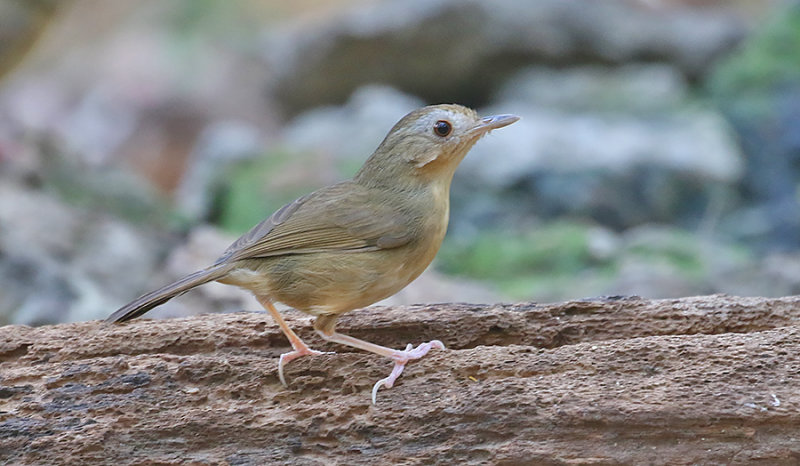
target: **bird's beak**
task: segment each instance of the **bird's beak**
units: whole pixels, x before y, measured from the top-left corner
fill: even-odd
[[[485,134],[493,130],[507,126],[519,120],[521,117],[511,114],[505,114],[501,115],[495,115],[482,118],[480,121],[470,132],[474,134]]]

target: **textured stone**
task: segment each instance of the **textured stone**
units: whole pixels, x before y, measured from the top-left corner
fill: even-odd
[[[277,380],[276,356],[290,348],[275,324],[262,314],[238,313],[156,321],[137,321],[117,327],[91,322],[32,328],[18,325],[0,328],[0,462],[18,464],[198,463],[203,464],[373,464],[377,463],[524,464],[743,464],[759,461],[770,464],[796,464],[800,457],[800,395],[796,389],[800,379],[800,297],[773,299],[708,296],[656,301],[633,298],[611,298],[546,305],[526,304],[484,306],[457,304],[365,309],[342,317],[341,331],[392,347],[439,337],[448,347],[410,365],[393,389],[380,391],[376,407],[370,404],[369,390],[376,379],[385,375],[391,365],[384,358],[322,343],[312,335],[308,318],[289,313],[288,322],[315,348],[340,352],[296,360],[287,367],[288,389]]]

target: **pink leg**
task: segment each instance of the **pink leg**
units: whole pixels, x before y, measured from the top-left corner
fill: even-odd
[[[438,340],[433,340],[429,342],[420,344],[415,350],[412,344],[408,344],[404,351],[399,351],[395,350],[391,357],[395,362],[393,369],[389,376],[376,382],[372,390],[372,403],[376,404],[377,393],[380,387],[384,386],[387,388],[391,388],[396,380],[403,372],[405,365],[408,361],[422,358],[433,348],[444,350],[445,348],[442,342]]]
[[[372,402],[376,405],[377,393],[381,386],[391,388],[396,380],[402,373],[407,362],[422,358],[433,348],[446,349],[441,341],[435,340],[420,344],[415,350],[412,344],[408,344],[405,350],[396,350],[335,332],[336,316],[321,316],[315,322],[314,326],[318,333],[326,340],[358,348],[394,359],[395,364],[389,376],[376,382],[372,390]]]
[[[257,297],[257,299],[272,316],[289,340],[293,348],[293,351],[280,355],[278,369],[279,379],[284,386],[287,386],[283,371],[284,365],[297,358],[303,356],[308,355],[331,354],[310,349],[291,329],[271,302],[267,299]]]

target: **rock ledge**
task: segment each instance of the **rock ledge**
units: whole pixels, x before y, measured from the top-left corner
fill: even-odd
[[[719,295],[668,300],[609,298],[552,304],[477,305],[453,304],[364,309],[343,317],[340,330],[393,348],[437,337],[450,348],[411,364],[394,388],[380,392],[377,406],[370,405],[371,384],[388,373],[391,363],[379,357],[325,344],[311,333],[310,319],[292,313],[286,318],[313,347],[340,353],[300,359],[287,366],[288,389],[277,381],[276,359],[289,345],[266,314],[236,313],[110,326],[95,322],[38,327],[10,326],[0,328],[0,463],[27,464],[187,464],[359,464],[363,463],[406,464],[622,464],[735,464],[759,461],[771,464],[798,464],[800,455],[800,298],[742,298]]]

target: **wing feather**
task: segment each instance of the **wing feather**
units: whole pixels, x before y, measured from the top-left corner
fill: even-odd
[[[379,196],[386,195],[349,181],[331,186],[302,197],[282,207],[233,243],[218,260],[216,264],[240,260],[291,254],[300,254],[324,251],[340,251],[357,252],[400,247],[411,241],[414,231],[409,227],[412,223],[406,214],[393,208]]]

